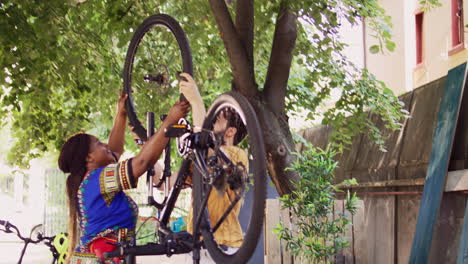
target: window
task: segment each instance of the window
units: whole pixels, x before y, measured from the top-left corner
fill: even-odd
[[[455,47],[461,44],[463,44],[464,40],[464,35],[463,14],[463,1],[461,0],[452,0],[451,14],[452,24],[452,47]]]
[[[415,15],[416,33],[416,63],[417,65],[422,63],[423,61],[423,23],[424,13],[420,12]]]

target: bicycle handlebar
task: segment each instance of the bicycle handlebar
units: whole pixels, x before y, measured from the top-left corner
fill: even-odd
[[[0,230],[5,232],[6,233],[13,233],[15,231],[16,231],[16,235],[21,239],[24,240],[25,238],[21,236],[19,229],[13,224],[5,220],[0,220],[0,225],[2,225],[6,228],[4,229],[0,229]],[[13,228],[13,231],[12,230]]]
[[[4,231],[6,233],[15,233],[16,236],[23,241],[29,243],[37,244],[45,240],[49,242],[53,241],[54,237],[50,237],[44,236],[43,235],[39,233],[35,239],[31,238],[27,238],[22,236],[20,231],[19,230],[15,225],[8,221],[4,220],[0,220],[0,225],[5,226],[5,229],[0,229],[0,231]]]
[[[54,258],[54,264],[57,259],[58,259],[59,255],[58,251],[57,250],[53,244],[53,240],[55,239],[55,236],[50,237],[44,236],[40,233],[37,234],[36,238],[28,237],[23,237],[20,232],[18,228],[13,224],[5,220],[0,220],[0,226],[4,226],[4,229],[0,229],[0,231],[2,231],[6,233],[14,233],[18,238],[24,242],[24,245],[22,250],[20,256],[18,263],[22,263],[23,258],[26,251],[27,247],[30,243],[35,244],[42,242],[50,249]],[[31,235],[32,237],[32,233],[31,231]]]

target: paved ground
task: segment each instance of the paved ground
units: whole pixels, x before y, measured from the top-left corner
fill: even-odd
[[[47,247],[40,245],[41,246],[30,244],[28,247],[22,263],[25,264],[50,264],[52,259]],[[22,250],[23,244],[19,243],[11,242],[0,242],[0,254],[2,257],[0,260],[0,264],[8,264],[17,263]]]
[[[174,255],[169,258],[164,256],[142,256],[137,258],[137,263],[135,264],[156,264],[154,263],[163,264],[185,264],[185,256],[183,255]]]
[[[46,246],[42,245],[32,245],[31,243],[28,247],[24,258],[22,264],[50,264],[52,260],[51,254],[49,250]],[[0,242],[0,254],[2,257],[0,260],[0,264],[10,264],[17,263],[22,249],[23,244],[12,242]],[[145,256],[137,257],[137,264],[152,264],[156,263],[161,264],[185,264],[185,255],[175,255],[169,258],[165,256]]]

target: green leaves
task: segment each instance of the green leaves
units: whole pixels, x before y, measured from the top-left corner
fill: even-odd
[[[384,11],[375,0],[362,1],[352,0],[333,2],[322,0],[310,0],[290,3],[300,16],[298,32],[298,38],[286,96],[286,109],[289,115],[299,112],[308,111],[307,119],[314,120],[322,120],[322,124],[333,126],[334,130],[331,140],[335,147],[340,151],[352,143],[352,139],[355,135],[369,131],[371,135],[383,150],[383,136],[369,117],[369,112],[380,116],[387,122],[389,127],[397,129],[405,115],[397,98],[388,88],[365,69],[361,69],[347,58],[344,51],[345,43],[339,38],[340,24],[346,21],[354,25],[365,20],[366,26],[370,28],[377,44],[370,46],[369,51],[375,53],[395,50],[395,44],[391,39],[391,24],[390,17],[386,16]]]
[[[275,228],[274,232],[278,234],[279,239],[285,241],[287,250],[293,255],[303,257],[312,263],[321,263],[329,259],[340,250],[348,246],[349,243],[341,237],[351,222],[344,212],[334,211],[336,187],[331,184],[334,179],[333,173],[337,166],[337,162],[334,159],[336,153],[331,146],[324,150],[316,148],[309,144],[306,144],[307,149],[301,153],[297,154],[297,160],[290,169],[299,173],[301,177],[295,185],[296,189],[292,194],[286,195],[280,198],[283,208],[288,208],[291,213],[292,219],[292,227],[286,227],[281,223]],[[356,196],[348,193],[345,204],[345,209],[353,215],[356,211]]]
[[[381,49],[379,45],[372,45],[369,49],[370,53],[374,54],[378,53]]]
[[[442,3],[438,0],[419,0],[419,3],[421,7],[422,12],[423,11],[429,11],[434,8],[442,6]]]
[[[157,13],[168,13],[180,22],[188,37],[192,50],[195,77],[207,104],[222,92],[230,90],[232,79],[231,67],[208,1],[146,1],[140,0],[86,1],[78,5],[61,0],[39,1],[28,3],[8,0],[0,2],[0,84],[5,92],[0,97],[0,107],[12,120],[12,132],[17,142],[11,156],[11,162],[26,165],[30,158],[46,151],[58,149],[68,136],[81,130],[94,133],[103,139],[109,133],[118,93],[122,86],[122,73],[127,47],[134,31],[147,16]],[[333,138],[338,146],[349,144],[353,135],[369,129],[379,139],[379,132],[368,118],[367,111],[380,115],[393,127],[397,127],[402,115],[398,101],[374,76],[350,63],[344,55],[345,44],[338,38],[339,27],[345,20],[354,25],[364,18],[371,29],[375,32],[378,46],[370,48],[375,52],[380,52],[385,48],[391,51],[395,49],[395,45],[391,40],[391,24],[389,18],[375,0],[345,0],[339,1],[318,0],[286,1],[286,3],[300,18],[294,59],[286,92],[286,110],[289,114],[306,109],[308,119],[320,119],[319,111],[329,97],[340,94],[337,105],[323,113],[323,122],[337,128]],[[260,88],[265,81],[277,15],[281,1],[255,1],[254,50],[255,77]],[[173,100],[162,96],[157,99],[163,104],[171,104]]]
[[[119,57],[111,54],[101,45],[106,41],[94,31],[85,28],[98,28],[102,31],[102,27],[94,26],[90,27],[76,21],[88,17],[90,13],[65,4],[61,1],[48,1],[29,5],[21,5],[11,2],[5,3],[0,10],[3,14],[0,18],[0,24],[7,25],[8,34],[2,34],[0,41],[0,49],[9,56],[1,61],[0,68],[6,70],[8,78],[0,78],[0,85],[10,91],[0,98],[1,106],[9,109],[9,116],[13,118],[12,131],[17,140],[13,149],[9,156],[10,162],[27,167],[28,160],[50,150],[55,150],[71,134],[89,128],[89,115],[93,112],[101,112],[110,120],[112,115],[108,109],[102,109],[102,101],[98,94],[106,94],[95,88],[108,86],[119,87],[118,78],[113,78],[108,67],[115,67],[115,61],[109,60],[102,64],[96,57]],[[92,19],[85,19],[88,25],[92,25]],[[107,121],[107,125],[112,121]]]
[[[205,53],[194,52],[195,74],[202,91],[210,89],[213,93],[202,93],[214,97],[221,84],[226,91],[230,86],[230,76],[225,74],[229,67],[223,55],[222,42],[217,36],[216,26],[210,20],[208,25],[193,22],[208,18],[209,8],[206,4],[192,3],[185,5],[175,5],[171,3],[120,0],[116,1],[87,1],[76,6],[60,0],[53,0],[27,4],[4,0],[0,5],[0,86],[8,92],[0,96],[0,108],[4,110],[12,121],[12,133],[16,142],[9,156],[10,162],[26,167],[29,160],[48,151],[54,151],[60,148],[65,139],[76,132],[83,131],[93,133],[104,140],[109,133],[119,92],[122,88],[122,69],[129,41],[136,27],[148,16],[161,11],[159,5],[181,22],[190,22],[183,25],[190,39],[200,43],[197,48],[203,47],[210,51]],[[216,37],[209,41],[205,41],[208,35]],[[186,8],[194,12],[186,12]],[[214,59],[217,63],[211,64]],[[160,97],[162,101],[167,99]]]
[[[395,42],[388,40],[384,43],[386,43],[386,47],[389,51],[393,52],[394,51],[396,46]]]

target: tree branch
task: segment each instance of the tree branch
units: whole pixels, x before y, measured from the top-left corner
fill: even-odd
[[[230,60],[234,77],[234,88],[245,96],[252,97],[257,95],[257,89],[255,82],[253,68],[250,66],[247,54],[236,30],[226,5],[225,1],[215,0],[210,0],[210,4],[216,20],[222,38]]]
[[[274,36],[273,43],[264,90],[265,97],[271,109],[278,117],[284,115],[285,103],[285,98],[290,69],[293,55],[292,53],[294,48],[297,35],[297,17],[286,5],[283,0],[278,16]]]
[[[254,72],[253,47],[253,43],[254,35],[253,31],[254,25],[254,5],[253,0],[237,0],[236,11],[236,28],[240,39],[243,45],[247,55],[247,58],[251,67],[250,71]]]

